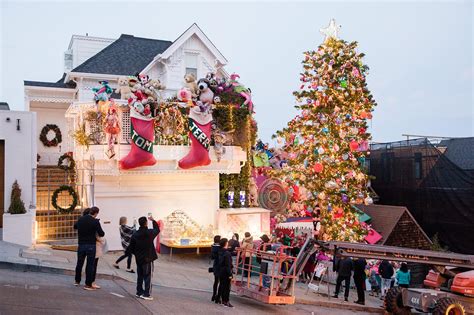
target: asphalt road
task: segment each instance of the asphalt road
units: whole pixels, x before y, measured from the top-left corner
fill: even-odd
[[[263,304],[246,298],[231,296],[231,302],[236,308],[228,309],[210,302],[210,293],[192,290],[157,287],[153,290],[154,301],[144,301],[134,297],[135,289],[134,284],[121,280],[109,280],[99,279],[98,283],[103,287],[95,292],[86,291],[79,287],[73,286],[73,277],[64,275],[33,272],[28,272],[0,269],[0,314],[93,314],[216,314],[311,314],[315,315],[358,314],[364,314],[345,310],[324,308],[307,305],[275,306]]]

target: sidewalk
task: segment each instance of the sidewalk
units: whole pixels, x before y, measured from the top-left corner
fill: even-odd
[[[171,288],[186,289],[211,293],[213,277],[208,273],[209,261],[207,255],[186,254],[184,255],[173,255],[172,260],[166,255],[161,255],[156,263],[152,283],[158,286]],[[10,268],[66,274],[73,276],[76,262],[76,253],[71,251],[53,250],[49,245],[38,245],[32,248],[28,248],[0,241],[0,268]],[[366,305],[362,306],[352,302],[357,300],[355,290],[351,290],[348,302],[344,302],[343,298],[336,299],[327,297],[327,287],[322,287],[319,293],[310,292],[306,293],[306,286],[298,282],[295,287],[296,303],[374,313],[384,313],[381,307],[382,301],[376,298],[366,295]],[[114,253],[108,253],[99,259],[98,272],[98,278],[115,279],[119,278],[132,282],[136,282],[136,274],[132,274],[125,271],[126,261],[120,263],[120,269],[115,269],[112,264],[121,255],[121,251]],[[334,286],[330,286],[330,294],[334,292]],[[132,266],[136,265],[133,260]]]

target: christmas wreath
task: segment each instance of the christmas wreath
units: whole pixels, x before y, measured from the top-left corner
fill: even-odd
[[[53,192],[52,199],[52,206],[57,210],[62,213],[71,213],[76,207],[78,203],[78,197],[75,191],[71,186],[63,185],[57,189]],[[72,196],[73,200],[71,205],[67,208],[63,208],[61,207],[57,204],[57,200],[59,193],[64,192],[62,191],[66,191]]]
[[[58,163],[58,167],[64,170],[69,171],[74,170],[75,168],[75,162],[71,154],[69,153],[65,153],[59,158]],[[66,162],[64,165],[64,160],[66,160]]]
[[[43,145],[47,147],[54,147],[58,145],[58,144],[62,142],[62,135],[60,130],[58,126],[54,124],[47,124],[47,125],[43,127],[39,138]],[[54,139],[49,140],[47,136],[49,132],[49,131],[53,131],[55,135]]]

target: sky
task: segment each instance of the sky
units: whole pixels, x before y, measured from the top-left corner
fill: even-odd
[[[2,0],[0,6],[0,101],[7,101],[13,110],[24,110],[23,80],[57,81],[63,73],[63,55],[73,34],[117,38],[123,33],[141,37],[174,40],[195,21],[229,61],[226,71],[239,73],[242,83],[251,88],[255,105],[260,138],[271,143],[271,135],[286,125],[297,113],[293,106],[295,102],[292,92],[299,87],[299,75],[304,51],[315,49],[324,40],[318,29],[326,26],[332,17],[342,26],[340,37],[348,41],[359,41],[358,51],[366,54],[364,61],[370,68],[367,83],[377,103],[370,129],[374,142],[386,142],[404,139],[401,134],[456,137],[474,136],[473,61],[473,0],[441,1],[323,1],[201,2],[77,1],[73,2],[15,1]]]

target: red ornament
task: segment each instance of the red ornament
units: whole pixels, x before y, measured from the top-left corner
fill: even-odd
[[[350,142],[350,150],[353,151],[357,151],[357,150],[359,146],[358,142],[353,140],[353,141]]]
[[[322,164],[318,162],[319,163],[315,163],[313,167],[314,171],[318,173],[322,172],[324,168]]]

